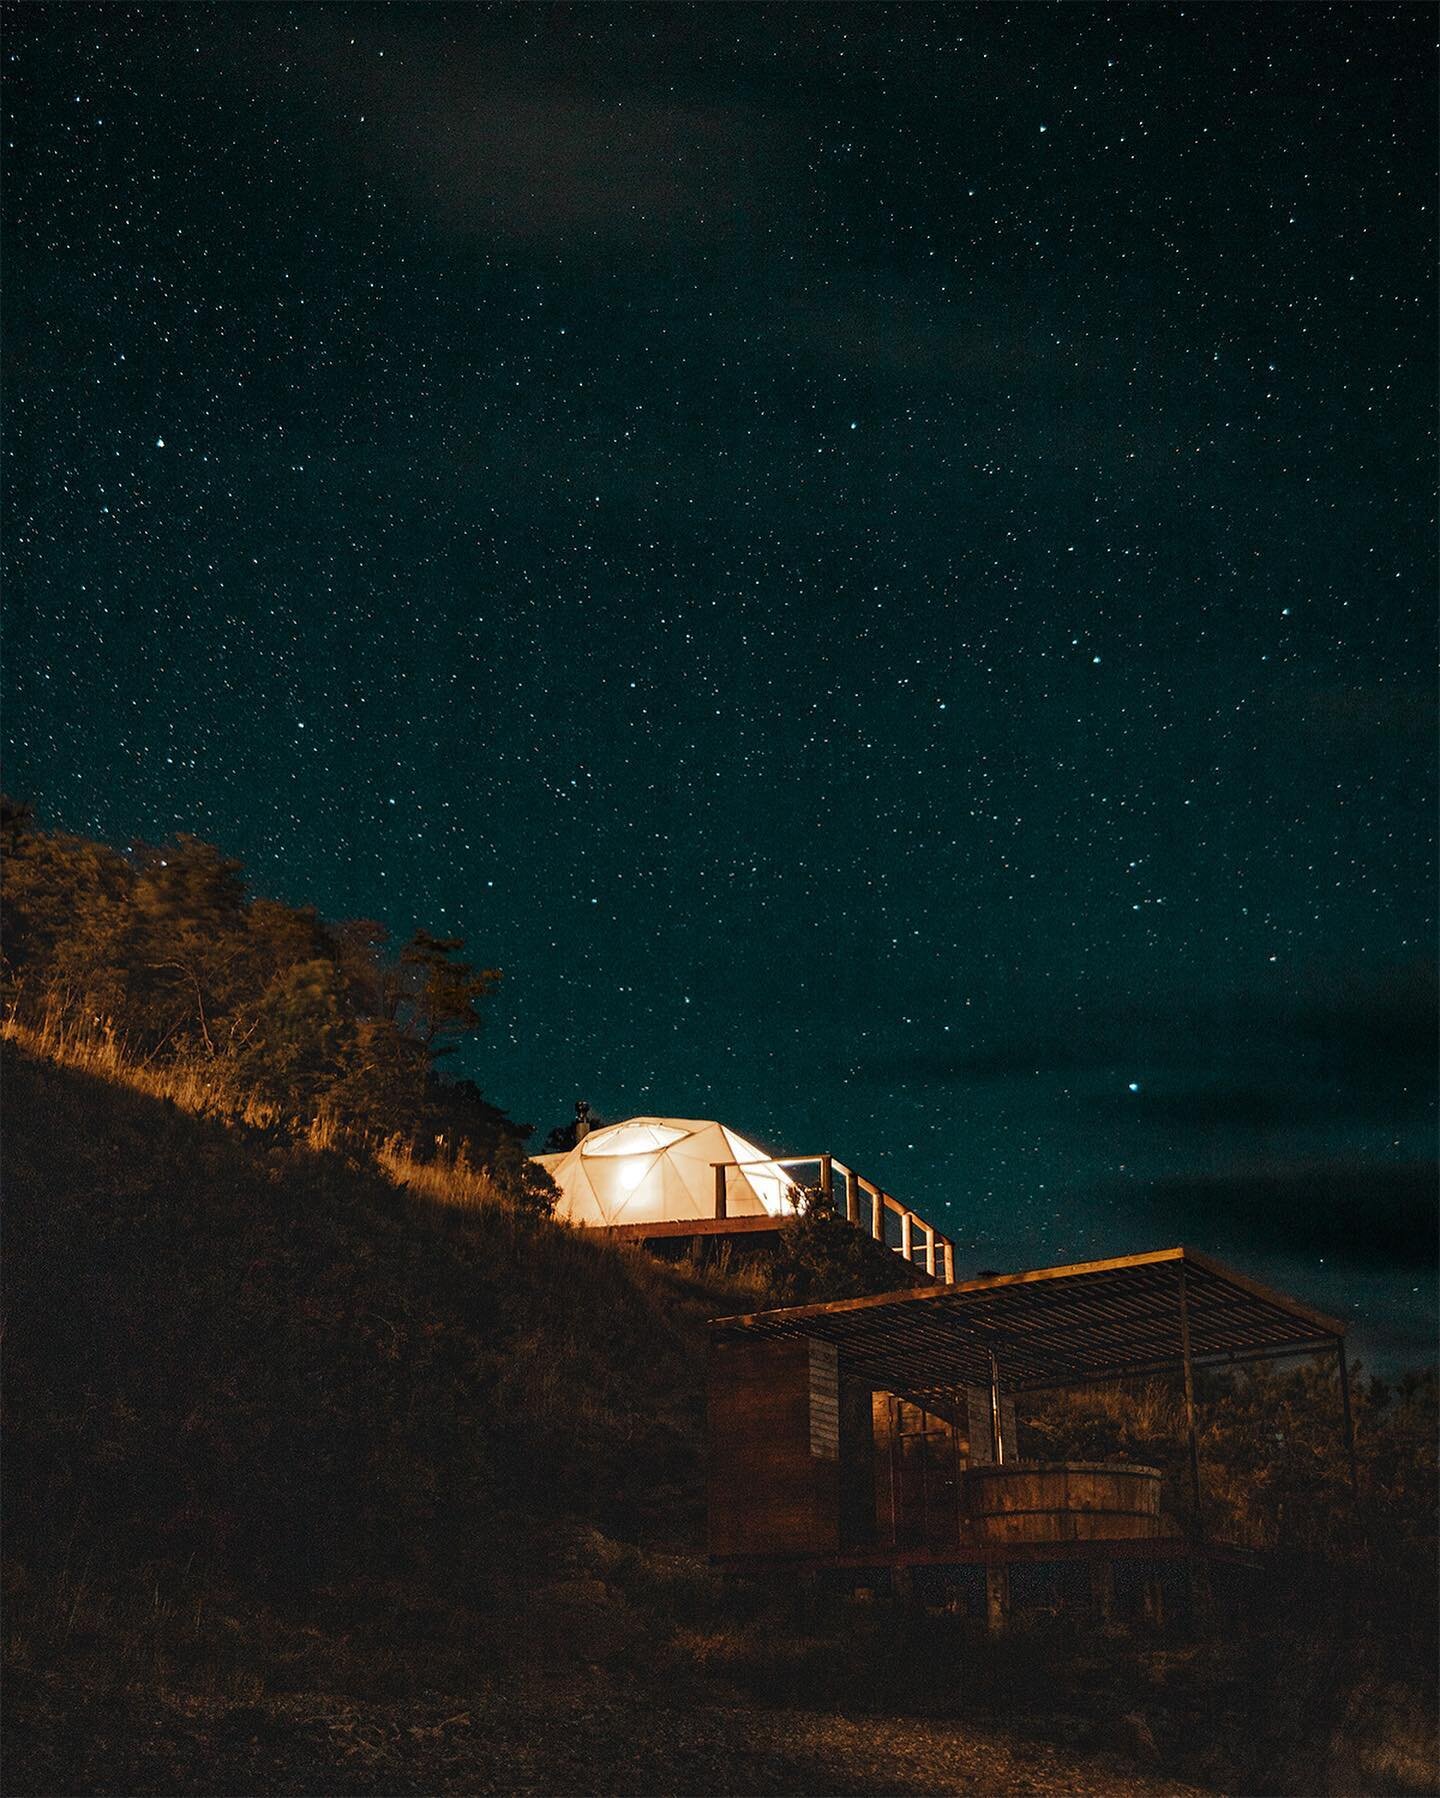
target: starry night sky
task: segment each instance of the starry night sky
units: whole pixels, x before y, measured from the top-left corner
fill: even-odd
[[[599,1113],[717,1116],[776,1150],[833,1149],[955,1233],[964,1269],[1041,1264],[1190,1240],[1356,1320],[1380,1359],[1424,1355],[1434,1313],[1435,13],[1411,7],[23,7],[9,8],[4,42],[6,783],[53,824],[117,842],[190,830],[244,857],[256,889],[340,915],[454,932],[507,973],[485,1037],[460,1059],[493,1099],[544,1129],[585,1095]]]

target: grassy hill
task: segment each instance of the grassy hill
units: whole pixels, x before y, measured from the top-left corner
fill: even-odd
[[[7,1790],[14,1792],[757,1791],[972,1790],[1152,1791],[1136,1767],[1230,1791],[1426,1791],[1434,1785],[1424,1632],[1376,1646],[1374,1618],[1329,1634],[1322,1605],[1303,1623],[1269,1612],[1244,1641],[1205,1644],[1086,1639],[1042,1627],[996,1646],[961,1619],[905,1615],[721,1582],[701,1559],[703,1326],[709,1316],[767,1302],[761,1280],[669,1268],[497,1203],[450,1206],[398,1185],[368,1158],[188,1112],[151,1093],[4,1045]],[[787,1295],[814,1272],[794,1246],[770,1276]],[[838,1277],[880,1283],[890,1273],[877,1249]],[[759,1711],[756,1701],[810,1706],[808,1719]],[[872,1245],[845,1231],[843,1259]]]
[[[503,1549],[495,1520],[546,1526],[570,1514],[651,1542],[696,1540],[703,1319],[727,1308],[726,1292],[556,1226],[524,1221],[500,1205],[456,1210],[415,1199],[361,1161],[189,1116],[174,1106],[5,1047],[8,1224],[7,1336],[25,1349],[9,1358],[9,1525],[38,1552],[127,1567],[146,1554],[183,1559],[285,1591],[302,1592],[377,1566],[397,1576],[480,1576]]]

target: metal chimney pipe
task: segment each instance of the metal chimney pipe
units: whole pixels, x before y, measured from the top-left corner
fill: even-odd
[[[575,1131],[575,1141],[577,1145],[589,1134],[591,1128],[589,1103],[583,1100],[577,1100],[575,1107],[576,1116]]]

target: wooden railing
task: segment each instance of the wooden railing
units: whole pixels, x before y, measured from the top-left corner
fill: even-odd
[[[837,1195],[837,1178],[843,1185],[843,1214],[852,1225],[866,1229],[877,1242],[890,1247],[912,1265],[923,1267],[928,1275],[949,1285],[955,1282],[954,1244],[921,1216],[830,1153],[767,1159],[762,1162],[712,1162],[715,1181],[715,1218],[724,1220],[728,1215],[728,1170],[733,1167],[759,1172],[768,1168],[817,1167],[817,1185],[825,1201],[840,1211],[841,1202]],[[887,1211],[900,1219],[900,1244],[889,1245],[885,1223]]]

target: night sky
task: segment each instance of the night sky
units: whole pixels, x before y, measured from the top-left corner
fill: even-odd
[[[833,1149],[954,1233],[963,1269],[1044,1264],[1189,1240],[1359,1322],[1361,1348],[1387,1362],[1430,1352],[1435,1292],[1435,11],[1426,7],[12,6],[4,38],[6,784],[53,824],[120,843],[189,830],[243,856],[258,892],[459,935],[506,976],[485,1037],[456,1060],[498,1103],[544,1130],[586,1096],[601,1115],[715,1115],[775,1150]]]

